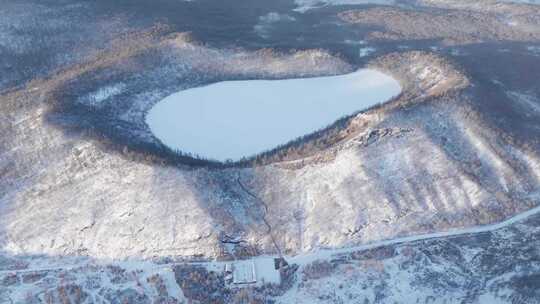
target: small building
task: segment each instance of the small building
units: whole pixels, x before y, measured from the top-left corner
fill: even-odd
[[[280,272],[279,267],[283,267],[287,263],[280,258],[277,262],[275,259],[267,257],[258,257],[248,260],[240,261],[236,261],[230,266],[232,269],[232,282],[237,285],[244,285],[253,284],[259,286],[265,284],[280,284]],[[225,273],[227,273],[227,263],[225,266]],[[276,269],[276,265],[280,266]]]
[[[232,269],[232,264],[230,263],[226,263],[224,269],[225,273],[229,274],[233,272]]]
[[[257,279],[256,270],[255,264],[253,260],[247,260],[245,261],[237,261],[232,265],[233,279],[233,284],[253,284],[257,283]]]

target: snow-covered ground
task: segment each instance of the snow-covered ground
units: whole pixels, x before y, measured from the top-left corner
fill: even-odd
[[[501,2],[522,3],[529,4],[531,4],[540,5],[540,0],[498,0]]]
[[[325,250],[299,256],[285,258],[288,262],[298,265],[297,276],[290,287],[281,286],[280,273],[274,269],[273,256],[262,256],[232,263],[243,273],[240,277],[255,284],[226,284],[218,280],[208,286],[209,279],[221,276],[231,262],[224,261],[162,264],[140,260],[112,261],[93,261],[89,259],[65,259],[66,265],[57,265],[54,260],[49,267],[36,267],[31,259],[31,267],[19,270],[0,270],[0,302],[10,300],[14,303],[38,303],[42,300],[61,304],[63,299],[71,298],[74,303],[151,303],[152,298],[157,303],[190,303],[190,297],[197,297],[197,289],[206,294],[225,290],[241,294],[244,287],[263,286],[268,283],[277,288],[283,288],[284,294],[277,293],[272,296],[277,303],[354,303],[358,299],[368,299],[370,303],[384,303],[380,297],[401,303],[420,303],[419,299],[431,299],[430,303],[448,303],[459,299],[478,297],[479,303],[537,303],[538,292],[527,292],[528,286],[535,286],[536,262],[528,260],[527,256],[534,244],[527,248],[516,247],[516,256],[506,260],[500,253],[508,249],[512,242],[534,240],[540,207],[536,207],[500,223],[455,230],[394,239],[345,249]],[[470,269],[483,269],[483,274],[472,276],[466,271]],[[477,295],[465,294],[462,288],[475,288]],[[442,298],[438,301],[433,298],[434,290],[440,290]],[[475,280],[487,282],[488,288],[474,285]],[[515,302],[516,297],[534,301]],[[507,268],[504,263],[519,265],[514,268]],[[488,254],[484,251],[489,248],[493,251]]]
[[[295,0],[296,7],[295,11],[301,12],[305,12],[311,9],[331,5],[358,5],[365,4],[388,5],[392,5],[397,2],[394,0]]]
[[[172,148],[212,159],[224,161],[229,159],[236,160],[269,150],[279,145],[322,128],[345,116],[386,101],[400,93],[401,87],[397,81],[383,73],[368,69],[363,69],[353,73],[337,76],[276,80],[227,81],[182,91],[169,96],[154,106],[147,116],[147,123],[156,136],[164,143]]]
[[[359,57],[365,57],[371,55],[374,51],[375,53],[376,49],[372,47],[364,47],[359,49]]]
[[[83,104],[97,107],[103,104],[107,100],[120,94],[125,90],[125,86],[122,82],[117,84],[111,85],[103,87],[83,97],[78,100]]]
[[[334,5],[362,5],[366,4],[373,5],[394,5],[408,3],[415,3],[415,1],[408,1],[410,2],[395,0],[294,0],[297,7],[293,10],[303,13],[312,9]],[[484,5],[494,5],[498,2],[525,4],[540,5],[540,0],[494,0],[492,1],[478,1],[479,4]],[[426,2],[439,5],[454,5],[468,2],[473,3],[477,1],[435,0],[429,0],[427,1],[417,1],[424,4]]]
[[[293,22],[297,20],[293,17],[286,14],[280,14],[276,12],[271,12],[267,14],[259,17],[259,21],[254,27],[254,31],[260,36],[264,38],[268,37],[271,31],[274,24],[282,22]]]
[[[538,46],[529,46],[528,45],[527,50],[530,52],[536,55],[540,55],[540,47]]]
[[[310,264],[316,261],[326,260],[330,260],[340,255],[347,254],[359,251],[364,251],[387,246],[410,243],[421,241],[468,235],[472,235],[500,230],[524,221],[540,213],[540,206],[537,206],[498,223],[462,228],[451,229],[446,231],[414,235],[378,241],[362,245],[340,248],[323,248],[310,252],[293,256],[289,255],[284,256],[287,261],[303,266]],[[63,269],[69,269],[96,263],[90,259],[62,257],[57,260],[52,259],[32,260],[28,268],[24,268],[20,270],[1,270],[0,275],[12,273],[22,273],[38,271],[51,271]],[[279,255],[264,255],[250,259],[236,262],[245,269],[252,269],[251,264],[256,271],[256,277],[262,279],[268,283],[279,283],[279,277],[277,271],[273,268],[274,258],[279,258]],[[130,270],[142,268],[148,269],[160,269],[177,265],[179,263],[161,264],[155,264],[147,261],[129,260],[122,261],[106,260],[97,263],[104,265],[114,264]],[[225,270],[225,264],[230,263],[226,261],[217,261],[213,262],[194,262],[189,264],[203,266],[209,271],[219,272]],[[61,265],[56,263],[60,261],[64,262]],[[248,267],[243,264],[249,264]]]

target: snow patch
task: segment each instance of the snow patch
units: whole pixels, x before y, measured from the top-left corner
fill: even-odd
[[[527,50],[535,55],[540,55],[540,46],[529,46],[528,45]]]
[[[536,5],[540,5],[540,0],[498,0],[501,2],[516,3],[531,4]]]
[[[347,39],[343,42],[346,44],[355,45],[364,45],[368,43],[364,40],[353,40]]]
[[[95,106],[99,106],[105,101],[124,92],[126,86],[122,82],[117,84],[111,85],[99,88],[99,89],[83,97],[80,102],[87,105]]]
[[[370,55],[374,52],[376,51],[376,49],[372,47],[364,47],[359,49],[359,57],[366,57]]]
[[[392,5],[397,2],[394,0],[295,0],[295,4],[298,6],[293,10],[303,13],[311,9],[313,9],[331,5],[361,5],[365,4],[388,5]]]
[[[510,91],[506,93],[511,99],[524,106],[529,110],[526,114],[527,116],[531,116],[535,114],[539,114],[540,112],[540,102],[535,96],[513,91]]]
[[[285,14],[280,14],[276,12],[271,12],[263,16],[259,17],[259,22],[254,26],[254,30],[260,37],[267,38],[272,28],[275,23],[284,22],[292,22],[296,20],[295,18],[289,15]]]

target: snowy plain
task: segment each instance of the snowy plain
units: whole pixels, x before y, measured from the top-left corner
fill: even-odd
[[[261,80],[227,81],[181,91],[171,95],[156,104],[149,112],[146,118],[146,122],[156,137],[171,148],[207,158],[221,161],[236,160],[263,152],[330,125],[338,119],[386,101],[400,93],[402,88],[397,81],[384,73],[369,69],[362,69],[349,74],[334,76],[277,80]]]
[[[369,4],[378,5],[391,5],[396,4],[396,0],[295,0],[296,7],[295,11],[303,13],[311,9],[316,8],[322,7],[330,5],[365,5]]]
[[[390,0],[295,0],[296,7],[294,10],[301,13],[304,13],[310,10],[327,6],[352,5],[394,5],[403,3],[402,1]],[[488,2],[486,3],[492,5],[496,2],[500,2],[537,5],[540,5],[540,0],[494,0],[492,4]],[[442,4],[447,3],[452,4],[458,2],[456,1],[440,0],[430,1],[434,3],[438,2]]]

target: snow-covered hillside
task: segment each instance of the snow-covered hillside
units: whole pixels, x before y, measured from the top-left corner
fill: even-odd
[[[486,1],[402,1],[341,6],[316,3],[319,8],[296,13],[294,1],[162,1],[3,0],[0,13],[0,303],[273,303],[357,303],[409,302],[414,303],[539,303],[539,216],[530,214],[540,206],[540,59],[540,6]],[[145,118],[154,106],[173,93],[230,81],[299,79],[343,75],[365,68],[376,70],[400,82],[400,96],[250,160],[236,163],[212,163],[169,148],[154,135]],[[532,215],[519,222],[509,221],[519,214]],[[289,263],[272,259],[283,255]]]
[[[279,272],[273,268],[257,267],[255,283],[242,286],[227,277],[227,266],[232,262],[209,262],[185,263],[162,260],[148,261],[133,260],[122,262],[112,262],[84,259],[0,256],[0,300],[12,303],[189,303],[194,300],[203,303],[244,303],[248,301],[260,301],[264,303],[339,303],[359,301],[366,303],[395,302],[410,304],[421,302],[440,303],[467,301],[483,303],[507,303],[512,302],[533,303],[540,298],[538,274],[540,267],[538,260],[540,206],[501,223],[491,225],[384,241],[346,249],[328,250],[286,258],[290,264]],[[274,264],[271,256],[244,260],[232,264],[245,265]]]

